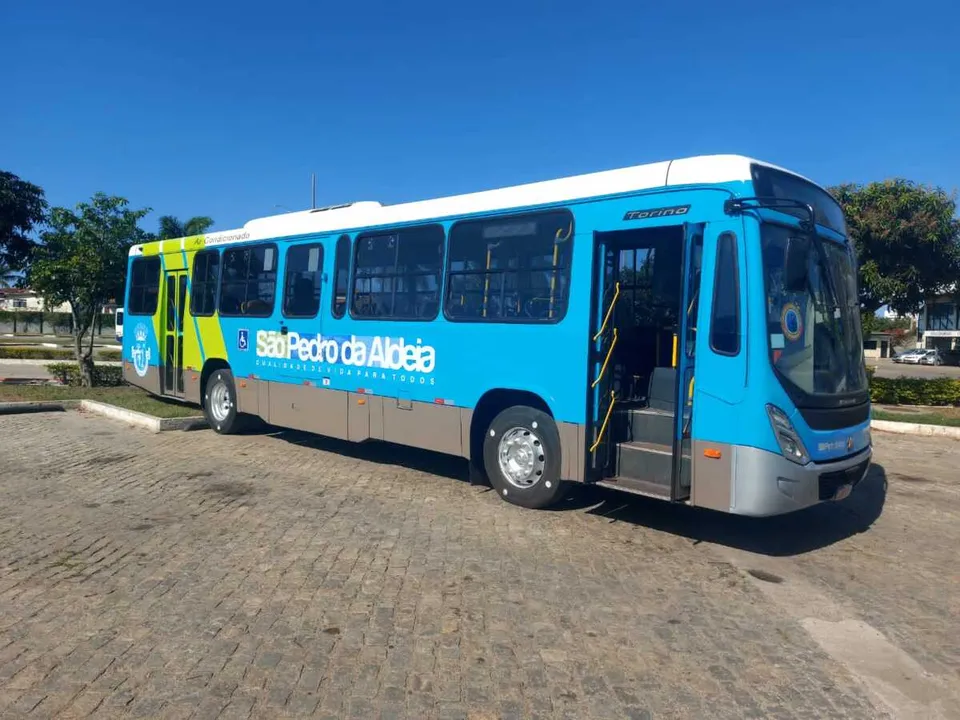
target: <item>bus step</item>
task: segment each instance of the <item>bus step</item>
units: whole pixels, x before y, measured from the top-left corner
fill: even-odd
[[[625,443],[620,443],[618,447],[617,468],[617,477],[640,480],[663,487],[665,492],[669,494],[672,481],[673,461],[672,446],[663,444],[636,441]]]
[[[629,409],[622,411],[623,419],[622,426],[626,426],[627,432],[626,440],[653,443],[660,445],[671,446],[675,432],[675,418],[673,413],[649,408]]]
[[[602,480],[596,483],[598,486],[652,498],[669,500],[671,498],[670,487],[641,480],[622,477],[613,477]]]

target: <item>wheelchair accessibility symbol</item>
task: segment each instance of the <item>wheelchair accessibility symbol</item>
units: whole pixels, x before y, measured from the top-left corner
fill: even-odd
[[[238,332],[237,346],[239,350],[244,351],[248,350],[249,346],[249,331],[246,329],[240,329]]]

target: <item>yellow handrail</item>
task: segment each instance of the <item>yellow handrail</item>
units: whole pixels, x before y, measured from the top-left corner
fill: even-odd
[[[604,374],[613,351],[617,343],[618,335],[617,328],[614,326],[613,334],[613,338],[602,366],[595,381],[592,383],[591,388],[595,388],[602,378]]]
[[[611,390],[610,397],[610,403],[602,425],[598,433],[597,438],[593,445],[590,447],[589,452],[593,453],[600,444],[604,435],[612,413],[616,400],[614,391]]]
[[[490,267],[492,252],[492,248],[488,244],[486,259],[483,301],[482,318],[487,316],[487,309],[489,292],[490,278]]]
[[[556,273],[559,257],[559,245],[555,243],[554,245],[553,260],[553,271],[551,275],[550,286],[550,302],[549,306],[548,317],[552,318],[554,314],[556,282]]]
[[[600,328],[593,338],[595,342],[602,334],[606,327],[611,315],[620,293],[620,284],[618,281],[615,285],[615,291],[614,296],[611,301],[601,326]]]

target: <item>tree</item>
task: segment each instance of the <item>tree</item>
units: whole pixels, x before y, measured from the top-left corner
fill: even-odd
[[[90,203],[79,203],[74,210],[56,207],[51,210],[48,230],[41,234],[42,244],[37,247],[29,273],[29,284],[51,304],[69,303],[72,315],[76,357],[84,386],[91,386],[94,382],[93,344],[94,334],[93,327],[104,305],[124,280],[129,247],[143,240],[146,234],[137,225],[150,209],[131,210],[125,198],[96,193]],[[88,343],[83,341],[89,331]]]
[[[960,280],[960,222],[956,217],[956,199],[939,188],[930,188],[902,179],[863,185],[847,184],[830,189],[841,205],[858,255],[860,298],[864,318],[868,319],[885,303],[899,313],[917,312],[927,297],[950,290]]]
[[[167,215],[159,218],[159,227],[160,229],[158,239],[162,240],[167,239],[173,239],[204,234],[214,223],[212,218],[205,216],[198,216],[190,218],[185,222],[181,222],[176,216]]]
[[[47,207],[44,192],[40,187],[28,182],[9,172],[0,171],[0,258],[10,270],[20,270],[26,267],[35,244],[29,235],[35,228],[43,224]]]

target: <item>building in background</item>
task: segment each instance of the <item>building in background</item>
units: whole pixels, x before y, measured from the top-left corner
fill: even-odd
[[[876,360],[890,358],[893,356],[893,333],[885,331],[871,333],[868,338],[864,340],[864,357],[868,360]]]
[[[0,288],[0,311],[46,312],[55,313],[70,313],[70,304],[66,303],[50,308],[46,307],[44,299],[34,291],[27,288]]]
[[[32,313],[40,312],[49,313],[71,313],[70,302],[51,307],[47,307],[43,298],[33,290],[26,288],[0,288],[0,311]],[[113,315],[118,307],[114,301],[103,305],[102,314],[107,315]]]
[[[955,365],[960,357],[960,321],[957,294],[952,293],[928,299],[920,314],[918,329],[918,346],[930,349],[936,348],[946,355],[947,362]]]

